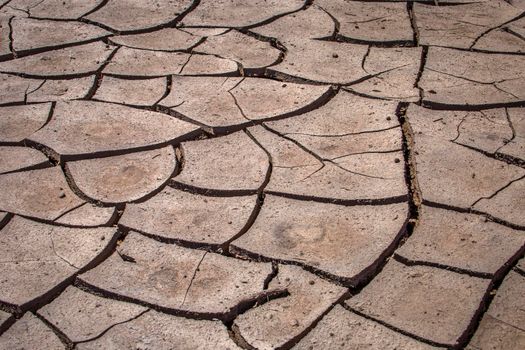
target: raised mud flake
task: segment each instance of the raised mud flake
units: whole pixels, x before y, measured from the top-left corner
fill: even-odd
[[[4,107],[0,108],[0,141],[5,142],[20,142],[32,134],[39,129],[45,124],[50,112],[50,104],[37,104],[33,105],[28,105]]]
[[[123,47],[120,48],[111,61],[104,69],[104,73],[113,75],[154,77],[175,74],[189,75],[224,74],[235,72],[237,71],[237,64],[233,61],[213,56],[192,54],[179,52],[152,51]]]
[[[148,309],[139,305],[100,297],[83,291],[74,287],[70,286],[51,303],[38,310],[38,314],[42,316],[48,321],[63,332],[73,343],[88,341],[101,335],[107,329],[115,325],[135,318]]]
[[[175,28],[164,28],[153,32],[125,35],[112,36],[109,40],[116,44],[138,49],[153,50],[167,51],[184,50],[188,50],[199,42],[202,37],[198,35],[194,35],[185,31]]]
[[[128,228],[167,239],[171,239],[200,244],[220,245],[226,242],[241,232],[250,219],[256,203],[256,196],[230,197],[211,197],[199,195],[166,187],[163,191],[152,198],[142,203],[127,205],[119,224]]]
[[[13,48],[16,52],[20,52],[39,49],[49,49],[66,45],[95,40],[110,35],[111,33],[98,27],[85,23],[73,21],[64,21],[40,20],[20,17],[16,17],[12,22],[13,34]]]
[[[278,274],[269,285],[270,288],[285,288],[289,291],[290,296],[273,300],[265,304],[252,309],[236,318],[233,327],[236,332],[252,346],[258,349],[275,349],[287,344],[313,324],[329,307],[343,296],[346,290],[303,270],[301,267],[280,265]]]
[[[10,47],[10,30],[9,23],[11,20],[9,16],[0,16],[0,57],[1,59],[12,57],[12,53]]]
[[[523,233],[489,221],[478,215],[462,213],[424,206],[420,210],[420,220],[412,235],[396,253],[409,260],[444,265],[479,273],[494,274],[520,249],[524,242]]]
[[[337,205],[296,200],[271,195],[267,195],[263,206],[255,222],[248,232],[232,243],[231,249],[235,254],[259,256],[296,263],[331,276],[351,285],[356,285],[372,273],[403,231],[406,218],[407,205],[403,203],[399,204],[374,206],[358,206],[348,207]]]
[[[341,200],[352,200],[356,202],[363,200],[379,200],[387,198],[406,196],[407,191],[404,176],[404,168],[401,151],[386,153],[372,153],[348,155],[339,158],[332,161],[320,158],[291,141],[264,129],[260,127],[250,128],[251,133],[271,155],[273,166],[272,175],[266,189],[268,191],[283,193],[299,196]],[[327,137],[327,144],[332,141]]]
[[[83,14],[87,13],[93,9],[98,5],[102,3],[103,0],[43,0],[45,1],[36,0],[34,1],[25,2],[31,7],[28,10],[32,17],[41,18],[66,19],[75,19],[80,18]],[[12,2],[16,8],[18,4],[17,2]]]
[[[493,195],[486,198],[483,198],[473,206],[473,208],[487,213],[493,216],[511,223],[525,227],[525,219],[523,214],[525,211],[525,179],[523,178],[512,183],[507,187],[504,188]]]
[[[385,99],[415,102],[419,100],[419,90],[415,87],[421,60],[422,49],[420,47],[412,48],[382,48],[372,47],[364,62],[363,67],[367,74],[374,75],[371,78],[349,87],[351,90],[371,96]]]
[[[159,104],[170,108],[192,119],[207,125],[214,129],[222,129],[231,126],[250,122],[250,120],[257,120],[277,117],[300,110],[317,102],[329,91],[327,87],[278,82],[270,79],[250,78],[214,77],[180,77],[174,76],[172,85],[178,87],[171,90],[170,94],[164,99]]]
[[[509,27],[502,27],[491,31],[479,39],[473,48],[478,50],[499,52],[520,53],[525,53],[525,41],[519,35],[515,35]]]
[[[514,134],[504,146],[499,149],[499,152],[508,155],[519,158],[525,160],[525,116],[523,112],[525,109],[521,108],[509,108],[507,110],[509,119],[512,124]]]
[[[5,349],[42,349],[57,350],[64,349],[64,345],[54,332],[35,316],[31,313],[28,312],[4,333],[0,337],[0,348]]]
[[[213,190],[232,191],[255,191],[263,184],[269,165],[268,157],[260,147],[243,132],[238,132],[223,137],[206,140],[191,141],[183,144],[185,164],[183,171],[173,180],[190,186]]]
[[[183,21],[186,26],[207,26],[230,27],[244,27],[257,24],[273,17],[301,9],[304,5],[304,1],[298,0],[285,1],[275,0],[266,1],[260,0],[252,0],[248,1],[238,0],[202,0],[199,5],[185,17]]]
[[[503,108],[475,111],[446,111],[426,109],[415,105],[409,105],[408,112],[411,126],[416,134],[427,134],[444,140],[453,142],[481,150],[493,154],[499,151],[513,139],[513,131],[507,118],[507,111]]]
[[[296,40],[321,38],[330,37],[335,30],[335,24],[329,15],[315,4],[304,10],[290,14],[264,25],[255,27],[249,30],[267,37],[276,38],[282,41],[287,42]]]
[[[283,83],[268,79],[246,78],[231,91],[237,101],[239,108],[248,119],[253,120],[265,119],[280,116],[307,108],[322,100],[330,91],[330,87],[290,83]]]
[[[6,104],[16,102],[20,103],[25,102],[26,92],[31,89],[32,85],[28,80],[14,75],[8,74],[4,74],[0,73],[0,104]],[[33,88],[35,88],[39,85],[37,85]]]
[[[225,75],[236,74],[239,69],[237,62],[230,59],[224,59],[219,56],[193,53],[188,59],[180,73],[182,75],[190,75],[194,76],[209,75],[219,75],[221,74]]]
[[[70,76],[93,73],[103,65],[115,48],[98,42],[88,44],[50,51],[20,58],[10,61],[0,62],[0,71],[10,73],[41,77],[55,77]]]
[[[54,167],[40,170],[36,170],[0,175],[0,205],[0,209],[6,211],[47,220],[53,220],[68,211],[82,204],[84,202],[71,191],[62,171],[58,167]]]
[[[419,35],[419,43],[423,45],[443,46],[470,49],[485,32],[502,24],[520,15],[521,11],[503,1],[487,1],[479,3],[478,2],[456,6],[433,6],[430,4],[425,4],[415,3],[414,10],[415,21]]]
[[[106,76],[103,79],[93,99],[130,105],[145,106],[153,106],[158,100],[162,98],[167,86],[167,79],[164,77],[157,78],[136,80],[123,79]]]
[[[265,122],[266,125],[282,134],[289,136],[298,135],[308,135],[324,137],[332,137],[361,134],[365,135],[373,132],[377,132],[394,128],[400,125],[395,114],[397,106],[397,103],[391,101],[373,100],[351,94],[341,89],[329,102],[318,108],[294,117],[276,121]]]
[[[313,151],[322,158],[335,160],[340,159],[343,163],[345,156],[360,154],[375,154],[388,153],[392,152],[401,161],[402,155],[401,151],[402,145],[402,134],[400,126],[387,130],[356,135],[334,136],[316,136],[300,134],[289,135],[290,138],[298,142],[302,145]]]
[[[120,32],[133,31],[157,27],[171,22],[189,8],[192,2],[191,0],[144,0],[139,2],[131,0],[112,0],[101,8],[85,17],[90,20],[102,24]]]
[[[115,216],[116,215],[114,207],[102,207],[96,206],[90,203],[86,203],[64,214],[54,221],[59,224],[61,224],[86,227],[108,225]]]
[[[522,350],[525,346],[525,333],[522,329],[511,326],[486,313],[480,323],[477,330],[469,344],[465,349],[468,350],[502,349],[509,350]]]
[[[472,318],[479,307],[490,281],[436,268],[423,266],[416,266],[408,267],[391,259],[380,274],[357,295],[345,302],[352,309],[386,323],[404,331],[442,345],[451,346],[457,345],[464,332],[469,326]]]
[[[25,168],[44,166],[51,163],[48,163],[48,158],[43,154],[35,149],[23,147],[0,146],[0,174],[9,172],[22,170]]]
[[[227,92],[241,82],[242,78],[218,77],[190,77],[174,76],[172,85],[178,87],[171,90],[169,95],[159,102],[160,105],[168,107],[194,120],[212,127],[217,127],[241,124],[247,121],[235,103],[235,99]]]
[[[177,164],[173,147],[169,146],[159,149],[109,157],[68,162],[66,166],[75,184],[81,192],[90,198],[106,203],[119,203],[132,201],[140,199],[152,193],[168,181],[173,174]]]
[[[17,310],[24,310],[48,297],[56,288],[92,262],[110,245],[115,237],[115,228],[66,228],[38,223],[16,216],[3,229],[0,236],[2,257],[0,261],[4,275],[0,283],[0,300],[10,305]]]
[[[525,278],[521,275],[515,272],[511,271],[498,290],[489,308],[483,317],[478,328],[469,345],[474,349],[504,349],[515,350],[522,349],[525,345],[525,330],[522,329],[525,322],[523,295],[525,294]]]
[[[478,106],[508,104],[525,100],[525,78],[525,57],[518,55],[490,54],[463,51],[444,48],[430,47],[428,53],[426,64],[419,85],[424,91],[423,103],[429,105],[449,105],[456,106],[471,105]]]
[[[521,168],[488,157],[480,153],[455,144],[432,137],[418,136],[416,140],[415,146],[416,158],[416,164],[418,172],[418,180],[421,190],[424,199],[434,202],[459,207],[467,208],[473,205],[478,199],[490,196],[511,181],[519,178],[525,174]],[[454,154],[454,158],[449,157],[448,154]]]
[[[340,24],[339,35],[343,38],[347,38],[367,42],[374,42],[379,44],[402,43],[411,43],[413,39],[413,33],[408,12],[405,3],[376,3],[329,0],[316,1],[317,5],[321,7],[335,17]]]
[[[130,76],[162,76],[172,74],[178,74],[182,69],[189,58],[190,54],[179,52],[166,52],[137,49],[125,47],[121,47],[105,68],[103,72],[107,74]]]
[[[370,350],[393,349],[431,350],[436,348],[418,341],[394,331],[378,323],[360,316],[343,308],[342,306],[336,305],[319,323],[316,327],[305,336],[294,348],[297,350],[306,350],[322,348],[343,350],[352,349],[360,349],[365,348]]]
[[[198,129],[193,125],[160,113],[132,108],[115,104],[87,101],[57,102],[52,120],[43,128],[31,136],[30,139],[47,146],[59,154],[61,158],[73,158],[77,155],[88,154],[105,154],[109,152],[138,149],[142,147],[164,144],[176,140],[182,139],[195,133]]]
[[[424,199],[453,206],[466,208],[471,206],[480,198],[490,196],[513,180],[517,179],[525,174],[521,168],[493,159],[466,147],[452,142],[458,135],[457,130],[462,131],[461,119],[465,120],[467,126],[471,121],[479,126],[470,128],[461,139],[471,145],[478,145],[487,149],[493,149],[492,143],[485,140],[485,133],[480,131],[479,124],[476,120],[481,115],[456,112],[438,112],[411,105],[406,113],[415,132],[415,144],[414,149],[418,174],[418,180]],[[454,159],[446,155],[454,153]],[[492,133],[496,132],[497,128],[493,127]]]
[[[367,46],[347,43],[342,43],[314,40],[301,40],[299,39],[292,42],[287,42],[286,46],[288,51],[284,60],[278,65],[271,67],[271,71],[305,79],[326,83],[343,84],[347,84],[363,78],[368,75],[361,67],[361,62],[367,51]]]
[[[87,77],[74,79],[60,80],[36,80],[32,82],[32,88],[27,91],[27,101],[30,102],[65,101],[79,99],[86,97],[90,90],[93,86],[95,79],[94,75]]]
[[[239,305],[249,300],[255,300],[263,291],[263,283],[272,270],[270,264],[257,263],[239,260],[208,252],[184,248],[175,245],[159,243],[131,231],[113,255],[95,268],[79,276],[82,283],[127,299],[135,300],[165,308],[184,314],[209,318],[229,318]]]
[[[148,349],[152,347],[159,350],[186,349],[204,350],[211,349],[241,350],[230,338],[227,329],[219,320],[196,320],[168,315],[151,310],[143,315],[129,322],[117,325],[99,338],[89,342],[76,345],[79,350],[104,349],[114,348],[122,349],[143,348]]]
[[[9,320],[12,319],[13,316],[12,315],[8,313],[3,311],[4,310],[0,310],[0,329],[4,329],[7,324],[5,323]]]
[[[281,52],[275,48],[268,42],[261,41],[237,31],[232,30],[220,35],[208,37],[205,42],[194,49],[194,52],[201,52],[206,54],[210,54],[229,59],[239,63],[245,68],[260,68],[268,66],[277,61]]]

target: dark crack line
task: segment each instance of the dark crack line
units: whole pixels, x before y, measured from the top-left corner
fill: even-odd
[[[353,132],[338,134],[314,134],[298,132],[293,132],[283,133],[283,135],[300,135],[316,137],[325,138],[334,138],[359,135],[374,133],[378,133],[401,127],[399,125],[395,125],[393,126],[381,129],[369,130],[362,131],[358,132]]]
[[[126,204],[127,203],[142,203],[153,197],[164,189],[170,182],[173,177],[178,173],[178,169],[180,165],[176,158],[176,150],[174,145],[171,145],[174,149],[173,155],[174,159],[174,167],[170,175],[166,179],[165,181],[158,185],[155,189],[139,198],[129,201],[115,202],[99,200],[91,197],[85,193],[78,187],[68,166],[68,162],[61,163],[60,165],[70,188],[78,197],[85,201],[100,207],[112,207]],[[125,153],[128,154],[137,153],[142,151],[133,152]],[[153,149],[160,150],[165,147]]]
[[[135,316],[131,318],[124,321],[118,322],[111,325],[105,329],[99,334],[98,335],[91,338],[79,341],[78,342],[74,342],[74,344],[75,348],[78,344],[81,344],[91,342],[101,338],[114,327],[134,321],[141,317],[145,314],[151,311],[151,309],[146,309]]]
[[[506,25],[525,17],[525,12],[524,12],[519,15],[497,26],[493,27],[490,28],[481,33],[479,36],[474,39],[472,43],[469,47],[469,49],[472,49],[478,42],[478,41],[491,32],[497,29],[499,29]]]
[[[331,19],[333,21],[334,27],[333,31],[331,36],[327,38],[321,38],[319,39],[323,39],[331,41],[335,41],[339,34],[341,25],[338,19],[334,16],[327,10],[320,6],[318,6],[318,8],[327,14]]]
[[[525,175],[522,176],[516,179],[511,180],[510,182],[500,188],[492,194],[488,196],[482,197],[481,197],[475,201],[471,204],[471,207],[473,207],[482,200],[484,199],[489,200],[493,198],[503,191],[509,187],[514,183],[522,180],[525,179]]]
[[[156,311],[171,315],[198,320],[220,320],[225,322],[229,322],[239,314],[243,313],[250,309],[255,305],[261,305],[277,298],[285,297],[289,295],[288,289],[279,289],[268,291],[262,291],[256,295],[252,295],[233,306],[228,311],[222,312],[205,312],[185,310],[154,304],[144,300],[100,288],[80,278],[76,278],[74,285],[78,288],[92,294],[109,299],[123,301],[143,306]]]
[[[481,320],[490,306],[499,288],[507,276],[512,270],[519,260],[523,258],[525,254],[525,243],[494,275],[484,295],[479,304],[478,308],[474,314],[469,325],[457,341],[457,348],[463,349],[467,346],[478,327]]]
[[[258,189],[232,189],[224,190],[199,187],[180,182],[175,179],[171,179],[171,180],[168,186],[175,189],[187,192],[194,194],[206,196],[211,197],[235,197],[250,196],[254,195],[258,193]]]
[[[86,271],[97,266],[108,257],[109,257],[114,250],[121,233],[121,232],[115,229],[115,232],[104,248],[86,264],[86,265],[65,277],[51,288],[34,298],[20,305],[12,304],[0,300],[0,304],[10,312],[14,313],[17,318],[21,317],[25,311],[34,311],[54,301],[68,286],[72,284],[76,277]]]
[[[272,67],[277,65],[283,62],[286,56],[287,49],[284,44],[277,39],[273,37],[269,37],[247,30],[237,30],[241,33],[247,35],[256,39],[262,42],[268,42],[271,46],[279,51],[279,55],[275,62],[272,63],[266,67],[262,68],[258,75],[264,76],[265,74],[266,68]],[[257,71],[255,70],[251,76],[257,76]],[[246,73],[246,69],[244,69],[242,73]]]
[[[2,219],[0,219],[0,230],[2,230],[10,221],[14,216],[12,213],[6,212]]]
[[[347,310],[357,315],[387,328],[395,332],[403,335],[418,341],[419,342],[430,345],[434,347],[445,348],[449,348],[447,349],[453,348],[452,344],[447,344],[435,342],[421,337],[412,333],[403,330],[381,320],[374,317],[370,316],[351,307],[344,303],[340,304]]]
[[[383,179],[387,180],[387,178],[380,177],[366,174],[350,170],[344,167],[338,163],[333,160],[335,159],[330,159],[322,157],[298,141],[279,132],[275,130],[263,123],[262,126],[268,131],[272,133],[281,138],[293,143],[302,150],[312,156],[321,163],[321,167],[300,181],[304,181],[306,180],[323,169],[327,162],[345,171],[354,175],[378,179]]]
[[[288,350],[298,343],[302,339],[308,335],[318,324],[328,313],[332,311],[335,306],[341,303],[341,302],[349,297],[350,293],[347,291],[340,296],[337,300],[328,307],[317,317],[303,330],[296,336],[286,342],[282,345],[276,348],[276,350]]]
[[[161,101],[170,95],[173,85],[173,79],[172,75],[168,75],[167,77],[166,75],[166,86],[165,90],[163,94],[153,105],[154,106],[158,106]]]
[[[8,36],[9,44],[9,50],[11,53],[13,57],[11,58],[17,58],[17,53],[14,49],[14,45],[13,30],[12,22],[15,18],[15,16],[13,16],[9,18],[8,22],[9,32]]]
[[[397,262],[401,263],[406,266],[423,266],[441,269],[454,272],[459,274],[463,274],[472,277],[482,278],[485,279],[489,279],[493,278],[493,274],[485,272],[479,272],[448,265],[432,262],[420,260],[413,260],[405,257],[397,253],[394,253],[393,257]]]
[[[46,46],[35,48],[16,51],[12,49],[13,56],[8,56],[1,59],[0,58],[0,62],[10,61],[16,58],[21,58],[35,55],[58,50],[62,49],[75,47],[84,45],[100,41],[102,41],[110,36],[110,34],[105,35],[80,41],[55,45]],[[42,78],[53,79],[53,76],[45,76],[26,74],[27,77],[37,76]],[[11,72],[5,74],[25,74],[23,73]],[[10,44],[11,45],[15,42],[11,40]],[[67,75],[68,77],[71,75]],[[83,73],[80,74],[84,75]]]
[[[413,41],[409,40],[401,40],[381,41],[377,41],[369,40],[354,38],[346,36],[339,34],[338,33],[334,39],[329,38],[325,39],[326,38],[317,39],[315,40],[330,41],[344,43],[348,43],[360,45],[366,45],[370,47],[386,48],[409,47],[414,47]]]
[[[323,197],[304,195],[297,194],[284,192],[281,192],[270,190],[263,191],[267,194],[293,199],[305,201],[310,201],[322,203],[327,203],[336,205],[347,206],[375,206],[388,205],[402,203],[407,202],[409,196],[405,195],[396,196],[392,197],[378,198],[369,199],[371,198],[353,199],[342,199],[327,197]]]
[[[64,345],[67,350],[73,349],[74,345],[72,341],[67,335],[51,322],[48,320],[42,315],[36,312],[32,313],[53,332],[59,339]]]
[[[525,161],[522,159],[503,154],[497,153],[493,153],[465,144],[453,141],[450,141],[454,144],[464,147],[468,149],[479,153],[492,159],[500,161],[518,167],[525,168]]]
[[[259,254],[234,245],[231,246],[230,251],[233,257],[255,261],[269,262],[273,262],[285,265],[291,265],[298,266],[309,272],[314,274],[335,284],[349,288],[358,289],[368,284],[372,278],[376,276],[397,247],[400,240],[406,235],[406,230],[408,221],[408,217],[407,219],[391,242],[376,259],[365,268],[351,277],[345,276],[339,276],[311,265],[297,258],[293,259],[286,259],[271,257]]]
[[[412,41],[414,46],[419,46],[419,36],[420,36],[418,28],[415,14],[414,9],[414,4],[411,0],[406,2],[407,7],[407,11],[409,16],[411,26],[413,33],[413,39]]]
[[[419,98],[418,105],[422,105],[424,97],[424,90],[420,85],[421,80],[425,69],[428,55],[428,46],[422,46],[422,51],[418,73],[415,81],[414,86],[419,92]]]
[[[174,28],[183,20],[185,16],[198,6],[201,0],[194,0],[190,6],[180,13],[173,19],[163,23],[144,28],[127,30],[118,30],[111,27],[95,21],[86,18],[86,16],[96,11],[92,11],[82,16],[78,21],[97,26],[118,35],[141,34],[149,33],[157,31],[162,29],[169,28]]]
[[[180,308],[183,306],[186,300],[188,293],[199,270],[200,266],[204,259],[207,254],[207,252],[205,251],[202,256],[195,269],[188,285],[185,292],[184,297],[179,307]]]
[[[254,24],[238,27],[241,29],[248,30],[257,27],[263,26],[271,23],[283,17],[296,13],[300,11],[305,10],[312,5],[313,1],[314,0],[305,0],[303,4],[300,8],[275,15],[269,18]]]
[[[422,204],[432,207],[437,208],[449,210],[461,213],[474,214],[482,216],[488,220],[496,223],[516,230],[525,231],[525,226],[515,224],[499,218],[493,216],[485,212],[471,208],[464,208],[436,202],[430,201],[423,198]]]
[[[101,9],[106,6],[106,4],[110,1],[108,0],[101,0],[95,7],[90,10],[79,17],[80,18],[85,17]]]
[[[84,202],[67,210],[60,214],[51,221],[56,221],[63,217],[64,216],[82,207],[87,204],[89,204],[86,202]]]
[[[4,172],[0,172],[0,175],[5,175],[9,174],[20,173],[28,171],[44,169],[49,168],[54,166],[55,165],[46,160],[42,162],[28,166]]]
[[[361,67],[363,71],[365,71],[368,75],[368,73],[365,67],[366,63],[366,61],[369,55],[371,50],[371,46],[368,46],[365,54],[362,59],[361,63]]]

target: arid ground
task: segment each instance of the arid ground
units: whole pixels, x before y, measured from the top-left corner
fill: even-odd
[[[0,349],[131,349],[135,350],[204,349],[333,349],[368,350],[445,349],[525,349],[525,0],[396,0],[0,0]]]

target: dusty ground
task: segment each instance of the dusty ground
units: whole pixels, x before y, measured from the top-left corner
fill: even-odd
[[[436,348],[525,349],[525,0],[354,1],[324,0],[5,0],[0,2],[0,349],[431,349]]]

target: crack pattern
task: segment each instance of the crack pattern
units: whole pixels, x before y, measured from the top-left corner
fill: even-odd
[[[525,14],[521,1],[477,1],[209,0],[81,1],[33,0],[0,2],[0,252],[4,272],[0,284],[0,348],[62,348],[73,349],[153,347],[220,348],[267,349],[356,348],[365,343],[375,348],[496,348],[511,348],[523,339],[524,284],[525,136]]]

